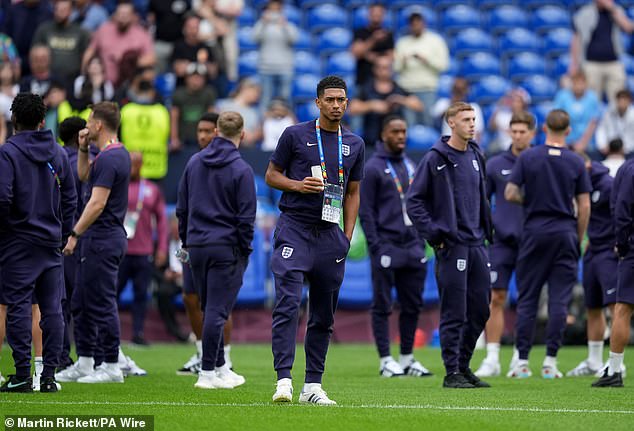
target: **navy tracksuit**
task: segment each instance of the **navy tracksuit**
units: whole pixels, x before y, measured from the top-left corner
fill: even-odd
[[[485,239],[491,240],[492,222],[486,192],[486,178],[484,158],[477,144],[470,141],[465,152],[455,150],[447,144],[449,137],[444,135],[424,157],[417,168],[413,182],[407,194],[407,211],[419,234],[436,249],[436,275],[441,300],[440,337],[442,358],[448,374],[467,371],[477,339],[484,328],[489,316],[490,288],[490,277],[488,253],[484,243]]]
[[[235,145],[231,141],[217,136],[209,145],[191,158],[180,181],[176,212],[179,222],[179,232],[183,245],[190,253],[192,278],[195,289],[199,292],[204,315],[202,370],[210,371],[224,364],[223,329],[235,303],[252,248],[256,210],[256,200],[254,176],[251,168],[241,157]]]
[[[555,356],[561,344],[566,322],[567,311],[573,287],[577,280],[577,268],[580,244],[573,204],[575,196],[590,192],[591,188],[589,177],[582,158],[567,148],[542,145],[527,150],[521,154],[508,181],[524,188],[524,209],[526,216],[517,265],[518,303],[517,307],[516,344],[520,359],[527,360],[533,341],[539,299],[544,283],[548,283],[548,306],[549,314],[546,339],[548,356]]]
[[[507,290],[514,270],[515,270],[524,217],[523,208],[519,205],[507,201],[504,197],[504,190],[517,159],[510,149],[491,158],[486,164],[487,184],[487,193],[493,207],[492,216],[494,231],[493,242],[489,248],[491,268],[491,285],[493,289]]]
[[[615,302],[634,305],[634,286],[632,282],[634,279],[634,249],[632,246],[634,239],[632,232],[634,225],[634,159],[629,159],[620,167],[614,180],[611,196],[611,205],[614,222],[614,229],[618,254],[620,258],[618,263],[617,288]]]
[[[616,293],[618,258],[614,250],[616,242],[614,234],[614,226],[610,210],[610,198],[613,180],[609,173],[609,169],[599,162],[592,161],[590,176],[592,186],[591,199],[591,213],[587,232],[589,240],[589,244],[583,259],[583,282],[586,308],[597,309],[616,302]]]
[[[425,245],[413,226],[406,226],[403,213],[403,204],[387,162],[395,169],[404,193],[409,189],[409,174],[404,153],[390,153],[383,142],[378,142],[376,152],[365,164],[365,176],[361,184],[361,201],[359,216],[368,243],[372,266],[373,297],[372,308],[372,326],[379,357],[390,356],[389,322],[388,318],[392,310],[392,287],[396,288],[400,305],[399,326],[401,343],[400,352],[404,355],[412,353],[415,333],[422,304],[422,293],[426,276]],[[407,159],[407,163],[413,168],[413,163]]]
[[[41,376],[52,377],[58,365],[62,348],[64,324],[61,303],[64,294],[61,249],[72,228],[74,214],[77,204],[75,185],[67,155],[57,143],[49,130],[18,132],[0,147],[0,243],[0,290],[3,301],[7,306],[6,335],[13,352],[17,377],[26,377],[30,375],[31,364],[32,318],[31,311],[32,297],[34,291],[41,313],[40,326],[43,332],[43,353],[44,369]]]

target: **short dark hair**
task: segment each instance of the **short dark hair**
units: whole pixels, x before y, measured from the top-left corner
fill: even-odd
[[[393,121],[402,121],[406,123],[407,124],[406,120],[405,119],[402,115],[396,114],[389,114],[383,119],[382,124],[382,129],[380,130],[385,130],[386,127]]]
[[[632,100],[632,93],[627,89],[621,89],[623,90],[619,90],[616,94],[616,98],[627,98],[630,100]]]
[[[569,127],[570,123],[570,119],[569,115],[565,110],[559,109],[555,109],[550,111],[546,119],[546,125],[549,130],[556,133],[560,133],[565,131]]]
[[[212,123],[217,125],[219,116],[219,114],[214,112],[206,112],[199,118],[198,122],[203,122],[203,121]]]
[[[416,20],[420,20],[424,22],[425,22],[425,19],[421,12],[415,11],[410,14],[408,18],[408,23],[410,24]]]
[[[329,75],[324,78],[318,83],[316,91],[317,91],[317,98],[322,97],[326,89],[333,88],[338,89],[342,89],[347,93],[347,86],[345,82],[342,78],[333,75]]]
[[[44,119],[46,112],[46,107],[41,96],[37,94],[24,92],[18,94],[14,99],[11,106],[11,112],[15,119],[16,126],[20,129],[35,130]]]
[[[620,153],[623,149],[623,142],[621,138],[616,138],[609,141],[608,148],[608,152],[611,153]]]
[[[528,112],[522,111],[512,115],[512,117],[510,121],[510,125],[517,124],[525,124],[529,130],[534,130],[536,126],[536,121],[534,116]]]
[[[103,123],[108,130],[112,132],[116,132],[119,128],[121,117],[119,108],[117,103],[113,102],[103,101],[105,102],[100,102],[92,106],[92,110],[93,118],[103,122]]]
[[[72,145],[77,143],[78,136],[78,132],[86,127],[86,121],[82,118],[77,116],[73,116],[65,119],[60,125],[58,131],[59,137],[65,145]]]

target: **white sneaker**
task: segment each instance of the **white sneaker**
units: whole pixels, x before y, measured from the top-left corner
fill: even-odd
[[[195,375],[199,374],[201,367],[201,357],[196,353],[175,373],[178,375]]]
[[[299,403],[304,403],[320,405],[336,405],[337,403],[333,400],[329,399],[326,392],[322,389],[320,384],[308,384],[309,388],[305,388],[301,393],[299,399]]]
[[[384,363],[380,368],[380,376],[389,378],[392,377],[399,377],[404,375],[404,371],[400,364],[390,357]]]
[[[91,372],[87,372],[83,370],[83,369],[79,367],[79,362],[75,362],[75,363],[69,366],[63,370],[55,374],[55,380],[59,382],[76,382],[80,378],[87,376],[91,374]]]
[[[595,377],[599,378],[602,377],[605,371],[609,366],[609,361],[610,360],[606,361],[604,365],[596,372]],[[626,368],[625,364],[622,364],[621,368],[621,372],[622,378],[626,378]]]
[[[419,377],[423,377],[432,376],[433,374],[417,360],[412,360],[412,362],[403,369],[405,375],[408,376]]]
[[[122,361],[118,362],[119,367],[124,376],[147,376],[147,371],[139,367],[129,356],[125,356],[125,363]]]
[[[492,362],[485,359],[481,365],[478,369],[474,374],[478,377],[498,377],[501,373],[501,366],[499,362]]]
[[[233,387],[229,382],[225,381],[219,377],[216,371],[207,371],[201,370],[197,381],[194,386],[195,388],[206,389],[232,389]]]
[[[292,402],[293,392],[292,380],[289,378],[283,378],[278,380],[276,386],[276,390],[272,398],[273,402],[280,403],[288,403]]]
[[[541,374],[542,378],[547,379],[556,379],[561,378],[563,377],[563,373],[562,373],[554,366],[543,366],[542,369]]]
[[[519,379],[523,379],[531,377],[532,373],[530,369],[527,364],[517,363],[514,368],[513,368],[507,373],[507,377],[512,378]]]
[[[598,369],[594,369],[590,367],[588,361],[584,359],[578,366],[566,373],[567,378],[568,377],[593,376],[599,371],[600,367]]]
[[[239,386],[245,383],[246,379],[242,376],[236,373],[229,368],[228,364],[221,367],[217,367],[215,371],[216,371],[218,378],[230,384],[232,388]]]
[[[115,371],[109,369],[105,364],[102,364],[96,368],[93,373],[77,379],[77,383],[88,383],[92,384],[103,383],[124,383],[124,376],[120,369],[118,369]]]

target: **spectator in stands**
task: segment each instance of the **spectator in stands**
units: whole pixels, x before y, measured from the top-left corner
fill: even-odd
[[[531,101],[530,95],[522,87],[518,87],[511,90],[499,100],[495,106],[488,123],[488,127],[495,134],[491,142],[488,147],[489,152],[493,153],[506,150],[510,147],[512,141],[510,133],[510,122],[513,115],[526,111],[530,105]]]
[[[239,51],[239,47],[237,39],[237,19],[241,14],[244,7],[244,0],[214,0],[214,7],[215,13],[224,23],[225,33],[221,36],[221,45],[224,51],[224,58],[226,62],[226,68],[227,78],[231,81],[238,81],[237,62]]]
[[[119,70],[120,62],[126,52],[133,52],[137,58],[149,57],[154,58],[154,49],[152,39],[148,32],[138,24],[133,5],[128,1],[122,0],[118,5],[111,19],[105,23],[94,33],[91,43],[84,54],[82,64],[83,70],[94,56],[99,56],[105,67],[106,79],[118,85],[119,81]]]
[[[262,124],[259,111],[256,107],[260,97],[261,91],[260,87],[256,82],[249,78],[245,78],[239,82],[237,87],[232,94],[230,98],[219,100],[216,105],[217,112],[232,111],[238,112],[244,120],[244,130],[243,147],[252,147],[262,140]]]
[[[19,92],[19,86],[16,81],[14,72],[15,70],[11,63],[7,62],[0,62],[0,145],[5,142],[6,138],[12,134],[11,115],[10,108],[14,98]]]
[[[625,69],[619,58],[624,52],[621,41],[621,31],[632,33],[634,29],[634,24],[627,16],[624,10],[613,0],[595,0],[577,11],[572,19],[575,32],[571,45],[571,58],[569,70],[570,75],[574,75],[582,68],[587,75],[589,86],[601,100],[605,97],[614,105],[616,92],[625,87],[626,80]]]
[[[172,97],[171,118],[171,134],[169,147],[170,151],[180,151],[184,147],[189,151],[190,155],[198,151],[197,136],[197,132],[196,127],[201,116],[206,112],[210,111],[214,107],[216,99],[216,93],[212,86],[206,86],[207,68],[205,64],[197,63],[190,63],[187,67],[185,85],[176,89]]]
[[[361,86],[372,77],[372,68],[374,63],[379,56],[391,56],[394,48],[394,40],[392,32],[388,30],[383,26],[383,22],[385,15],[385,8],[381,3],[376,3],[369,6],[368,11],[368,26],[364,28],[356,29],[354,33],[354,38],[351,47],[351,51],[357,60],[356,75],[356,82],[357,86]]]
[[[389,114],[402,114],[405,108],[419,113],[424,109],[420,99],[402,89],[393,79],[392,62],[391,58],[387,56],[380,56],[375,59],[373,69],[373,77],[362,86],[358,95],[350,102],[350,115],[363,115],[363,137],[366,145],[374,145],[380,138],[383,119]]]
[[[158,70],[161,73],[168,71],[169,67],[167,63],[171,56],[174,47],[174,43],[181,38],[185,15],[189,10],[191,6],[191,2],[183,0],[150,0],[148,5],[149,9],[148,21],[154,23],[156,29],[154,37],[155,50],[157,58]]]
[[[86,109],[89,105],[98,103],[102,101],[113,101],[115,94],[114,86],[110,81],[106,80],[104,67],[99,57],[94,57],[88,64],[84,74],[77,77],[73,83],[69,99],[73,108],[80,110]]]
[[[569,113],[571,131],[566,140],[567,144],[573,146],[575,151],[592,153],[597,149],[594,147],[593,136],[596,128],[601,107],[595,92],[589,89],[585,73],[580,70],[572,76],[572,84],[571,89],[562,89],[556,94],[553,109],[561,109]]]
[[[218,14],[215,9],[215,0],[193,0],[194,9],[201,19],[199,31],[199,37],[200,41],[206,44],[213,52],[218,64],[218,76],[215,83],[216,91],[220,97],[227,97],[227,91],[228,82],[227,73],[227,59],[225,53],[226,36],[231,30],[229,22],[223,17]]]
[[[281,135],[286,128],[297,123],[297,120],[294,115],[287,102],[282,99],[273,99],[270,103],[263,122],[263,140],[261,148],[264,151],[274,151]]]
[[[109,20],[109,15],[106,9],[99,3],[93,0],[74,0],[75,8],[71,16],[71,20],[79,24],[84,29],[90,32],[94,32],[104,23]]]
[[[438,100],[432,109],[432,114],[436,121],[441,124],[441,136],[447,136],[451,134],[451,130],[445,118],[446,110],[454,103],[461,101],[467,101],[469,93],[469,82],[464,78],[460,77],[456,77],[453,82],[451,90],[451,98],[442,98]],[[475,115],[475,130],[474,141],[480,143],[485,126],[482,111],[479,105],[475,103],[468,102],[473,108]]]
[[[51,72],[69,86],[80,71],[82,55],[90,43],[90,34],[70,19],[73,5],[71,0],[56,0],[54,7],[54,20],[45,22],[38,27],[33,38],[33,43],[39,45],[44,45],[49,47],[51,54]]]
[[[13,41],[9,36],[5,34],[0,32],[0,63],[10,63],[12,66],[14,75],[16,78],[20,76],[21,70],[21,59],[19,55],[16,47]]]
[[[281,0],[270,0],[254,27],[253,38],[259,45],[258,73],[262,88],[262,94],[260,100],[260,109],[263,113],[268,107],[271,100],[275,97],[279,97],[289,101],[294,69],[294,50],[293,45],[298,36],[298,31],[294,24],[288,22],[283,13]]]
[[[57,80],[55,76],[51,73],[51,53],[49,48],[44,45],[34,45],[29,52],[29,67],[31,74],[23,78],[20,82],[20,92],[29,92],[40,95],[44,95],[48,90],[53,80]]]
[[[598,150],[605,154],[608,150],[608,143],[617,138],[621,139],[624,152],[627,154],[634,152],[634,108],[632,105],[632,95],[630,91],[626,89],[621,89],[616,94],[616,104],[606,109],[598,126],[595,137]]]
[[[605,159],[601,162],[610,170],[610,176],[615,177],[618,170],[625,161],[625,156],[623,148],[623,141],[619,138],[615,138],[609,142],[608,147],[608,152]]]
[[[430,112],[436,101],[439,75],[448,69],[449,63],[449,51],[443,38],[438,34],[427,29],[425,19],[419,12],[413,12],[409,18],[410,34],[402,37],[396,43],[394,63],[394,69],[399,75],[397,82],[405,90],[416,95],[423,102],[423,111],[406,110],[405,114],[410,125],[421,123],[427,126],[433,126],[433,117]]]
[[[198,63],[206,65],[208,79],[212,80],[216,78],[218,71],[218,64],[212,50],[204,43],[199,40],[200,18],[194,14],[188,14],[185,19],[182,31],[183,38],[175,42],[171,60],[177,80],[176,85],[178,86],[183,85],[189,64],[194,63]]]

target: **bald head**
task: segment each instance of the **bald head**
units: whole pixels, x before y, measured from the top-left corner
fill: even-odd
[[[242,117],[238,112],[228,111],[220,114],[218,118],[217,127],[219,136],[232,141],[238,146],[244,134],[243,130],[244,128],[244,122]]]

